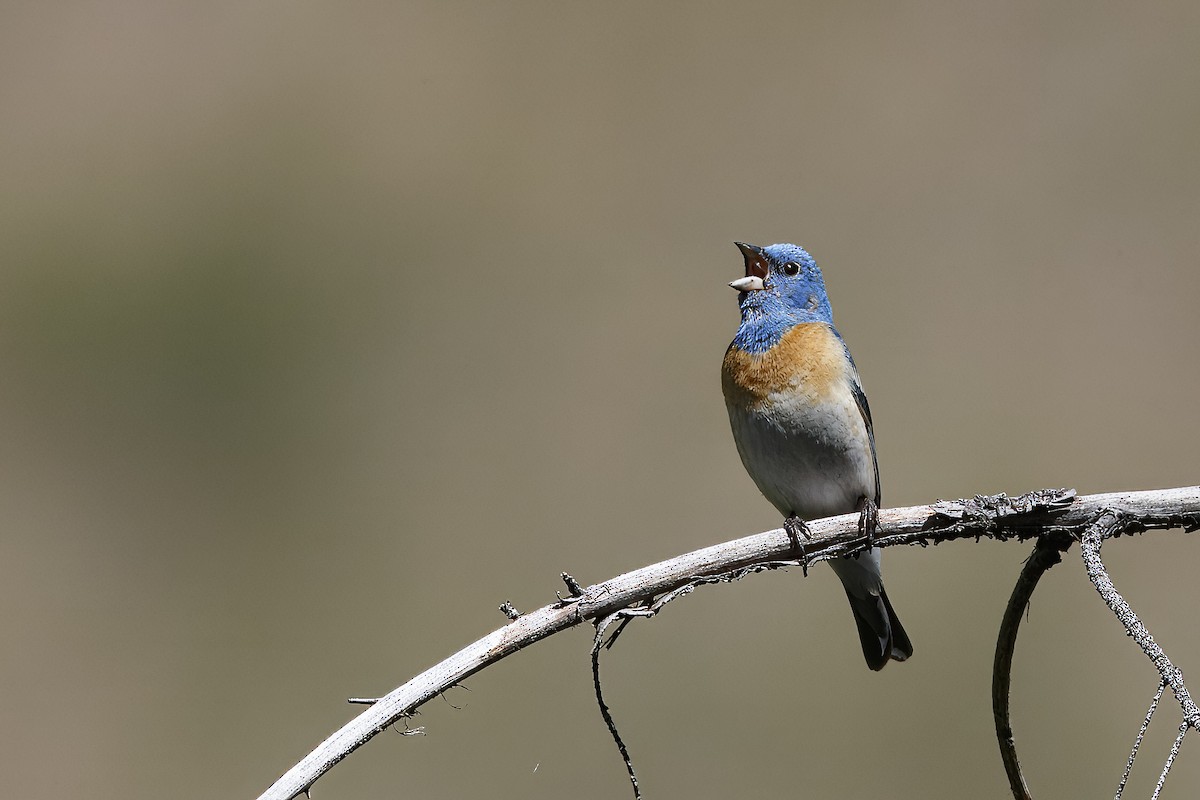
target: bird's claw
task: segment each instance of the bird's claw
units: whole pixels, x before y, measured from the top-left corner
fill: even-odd
[[[805,521],[797,516],[793,515],[786,518],[784,522],[784,528],[791,544],[793,552],[802,567],[803,573],[807,578],[807,554],[801,539],[811,539],[810,531]]]
[[[860,502],[859,532],[866,544],[866,549],[870,550],[873,546],[878,523],[878,507],[872,499],[864,497]]]

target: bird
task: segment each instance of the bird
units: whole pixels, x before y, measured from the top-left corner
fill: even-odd
[[[822,272],[808,252],[796,244],[782,243],[762,247],[735,241],[745,260],[745,276],[728,284],[738,292],[740,324],[722,362],[722,386],[734,441],[745,469],[763,495],[785,516],[785,529],[797,550],[803,552],[801,539],[808,536],[805,521],[858,511],[860,528],[869,543],[874,533],[881,494],[871,413],[853,359],[834,323]],[[891,660],[905,661],[914,651],[883,587],[879,548],[869,548],[853,556],[828,561],[845,588],[867,665],[877,672]]]

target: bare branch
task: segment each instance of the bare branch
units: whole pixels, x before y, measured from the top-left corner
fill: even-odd
[[[1190,696],[1180,669],[1175,666],[1115,587],[1104,566],[1100,554],[1103,541],[1126,532],[1138,530],[1141,522],[1116,509],[1104,509],[1092,524],[1087,527],[1080,540],[1083,559],[1088,575],[1102,598],[1144,653],[1156,667],[1164,683],[1170,687],[1182,710],[1183,720],[1152,797],[1157,798],[1178,753],[1184,736],[1189,728],[1200,730],[1200,711]],[[1118,791],[1119,798],[1137,750],[1136,744]],[[1154,709],[1152,704],[1146,725]]]
[[[1153,698],[1134,743],[1115,796],[1115,800],[1121,800],[1125,788],[1135,760],[1147,730],[1167,685],[1166,681],[1161,681]]]
[[[1154,793],[1152,795],[1151,800],[1158,800],[1167,776],[1179,752],[1184,737],[1187,731],[1191,727],[1186,721],[1180,725],[1178,735],[1174,741],[1165,764],[1156,785]]]
[[[598,623],[591,653],[591,661],[594,691],[599,709],[606,726],[616,745],[625,765],[630,783],[636,800],[641,800],[641,794],[635,771],[627,747],[620,735],[610,710],[604,699],[601,684],[599,666],[600,652],[603,648],[605,632],[611,623],[623,616],[623,622],[632,618],[630,610],[619,610],[606,617]]]
[[[1134,640],[1158,670],[1163,680],[1167,682],[1183,710],[1184,720],[1188,726],[1200,729],[1200,711],[1190,697],[1180,670],[1174,666],[1164,651],[1116,589],[1108,575],[1100,556],[1103,540],[1118,535],[1139,523],[1117,510],[1106,509],[1095,522],[1087,528],[1081,539],[1081,548],[1086,569],[1098,592]]]
[[[655,616],[672,600],[690,593],[700,585],[738,580],[752,573],[797,565],[796,562],[769,562],[749,566],[727,573],[698,577],[647,604],[617,610],[597,622],[591,657],[594,690],[599,710],[624,762],[634,795],[635,800],[641,800],[642,796],[630,755],[613,719],[610,709],[604,699],[600,677],[599,662],[601,649],[610,649],[627,623],[636,618],[649,618]],[[619,625],[605,642],[605,634],[609,626],[619,619]]]
[[[563,599],[523,615],[434,666],[383,697],[329,737],[260,796],[260,800],[288,800],[306,791],[321,775],[367,741],[459,681],[537,641],[581,623],[601,620],[617,611],[676,590],[698,579],[780,564],[795,553],[785,530],[776,529],[688,553],[585,588],[580,596]],[[1116,510],[1125,522],[1124,533],[1176,527],[1192,530],[1200,528],[1200,487],[1075,497],[1064,490],[1039,491],[1013,499],[1002,495],[881,511],[873,546],[926,545],[966,538],[1029,539],[1055,530],[1077,535],[1105,509]],[[808,564],[854,552],[864,546],[858,534],[858,514],[848,514],[808,523],[812,538],[804,543]]]
[[[1061,555],[1073,541],[1069,535],[1057,531],[1038,538],[1034,549],[1020,573],[1003,617],[997,642],[993,671],[992,697],[997,738],[1003,762],[1015,800],[1032,800],[1021,770],[1010,721],[1009,699],[1012,661],[1019,627],[1033,593],[1042,575],[1053,566],[1061,562]]]

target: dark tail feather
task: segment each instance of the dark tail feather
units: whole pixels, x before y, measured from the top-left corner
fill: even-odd
[[[912,656],[913,647],[905,630],[899,620],[885,592],[882,588],[880,597],[886,610],[892,635],[892,647],[890,655],[891,659],[901,662]]]
[[[911,643],[896,615],[885,592],[881,589],[879,596],[857,597],[847,591],[847,596],[852,609],[866,662],[873,671],[881,670],[890,660],[903,661],[910,657],[913,651]]]

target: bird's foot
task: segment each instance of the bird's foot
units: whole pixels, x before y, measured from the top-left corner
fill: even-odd
[[[865,542],[869,551],[873,546],[876,532],[878,525],[878,507],[872,499],[864,497],[860,500],[859,507],[860,516],[859,521],[859,531]]]
[[[793,515],[786,518],[784,522],[784,527],[792,546],[793,552],[802,567],[803,573],[807,578],[807,554],[801,540],[811,538],[810,531],[805,521],[797,516]]]

